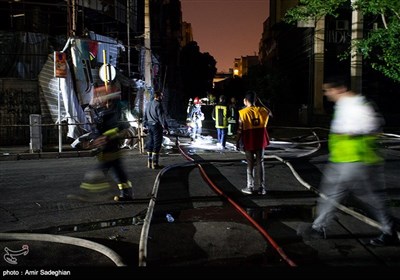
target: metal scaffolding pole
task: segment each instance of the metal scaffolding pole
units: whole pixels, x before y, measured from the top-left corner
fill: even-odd
[[[145,0],[144,15],[144,24],[145,22],[144,29],[144,36],[145,58],[145,81],[146,87],[151,89],[153,87],[152,83],[151,70],[152,66],[151,55],[151,48],[150,27],[150,0]]]

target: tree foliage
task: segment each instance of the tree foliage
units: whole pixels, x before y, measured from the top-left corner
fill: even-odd
[[[217,71],[216,66],[216,62],[214,58],[208,53],[201,53],[197,42],[193,41],[182,48],[181,55],[181,63],[180,63],[182,75],[183,86],[184,94],[187,99],[196,97],[196,96],[201,98],[207,96],[207,93],[212,90],[213,83],[213,79]]]
[[[387,77],[396,81],[400,82],[400,54],[399,50],[400,44],[400,1],[396,0],[354,0],[351,7],[360,11],[375,23],[374,27],[368,33],[363,39],[352,42],[352,47],[357,52],[363,55],[364,59],[370,64],[372,68],[382,73]],[[311,19],[317,20],[326,15],[337,16],[338,10],[342,5],[349,4],[350,0],[299,0],[299,4],[288,11],[285,16],[285,21],[292,23],[302,20]],[[351,54],[349,49],[348,54]]]
[[[273,108],[274,104],[287,102],[293,98],[289,97],[290,93],[287,76],[281,72],[278,68],[272,67],[265,64],[263,65],[257,65],[250,67],[247,75],[242,77],[245,83],[246,90],[253,90],[257,92],[258,96],[264,102],[269,104]]]

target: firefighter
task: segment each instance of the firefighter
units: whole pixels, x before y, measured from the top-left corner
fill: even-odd
[[[120,141],[125,129],[129,129],[129,123],[125,122],[121,122],[121,110],[119,103],[120,94],[116,93],[109,93],[97,99],[97,105],[90,106],[92,119],[94,126],[92,136],[92,144],[99,163],[95,168],[95,172],[104,174],[104,179],[110,170],[111,177],[116,183],[119,189],[119,195],[114,197],[114,201],[128,201],[133,199],[131,182],[129,181],[122,162],[122,151],[120,148]],[[100,180],[95,181],[86,180],[81,184],[81,188],[91,191],[99,191],[107,188],[108,183]]]
[[[221,149],[225,149],[226,147],[226,140],[228,129],[228,107],[226,103],[226,98],[223,94],[219,98],[219,102],[218,104],[214,106],[212,113],[212,118],[215,122],[215,127],[217,131],[217,148]]]
[[[189,115],[191,130],[191,140],[194,141],[199,138],[202,132],[202,122],[205,118],[204,114],[201,109],[201,102],[199,98],[195,97],[193,101],[194,107],[193,105]]]

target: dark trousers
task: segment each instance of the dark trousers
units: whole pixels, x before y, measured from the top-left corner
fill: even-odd
[[[227,133],[228,129],[226,128],[217,128],[217,135],[218,143],[220,143],[224,148],[226,145],[226,141]]]
[[[159,153],[161,149],[163,138],[163,129],[161,125],[160,124],[157,124],[153,125],[149,125],[148,127],[147,144],[146,142],[147,147],[147,151],[150,152]]]
[[[116,158],[116,159],[100,161],[99,164],[99,169],[101,169],[106,175],[111,170],[110,174],[113,180],[119,184],[124,183],[128,181],[127,175],[125,171],[123,166],[122,159],[120,158]]]

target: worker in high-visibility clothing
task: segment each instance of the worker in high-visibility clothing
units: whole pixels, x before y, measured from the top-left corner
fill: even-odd
[[[189,124],[191,128],[191,133],[190,131],[191,137],[191,141],[194,142],[198,139],[199,139],[202,133],[202,123],[205,119],[205,116],[201,109],[201,101],[199,97],[195,97],[193,101],[193,105],[190,110],[188,118],[190,120]]]
[[[260,106],[256,106],[257,94],[253,91],[248,91],[245,96],[244,101],[245,108],[239,110],[239,125],[237,133],[237,149],[243,148],[246,157],[247,165],[247,186],[240,190],[246,194],[252,194],[256,192],[261,195],[265,195],[267,191],[265,182],[264,161],[264,153],[265,149],[270,143],[267,127],[268,121],[271,113],[267,108]]]
[[[324,170],[319,190],[324,196],[319,198],[316,210],[317,214],[315,219],[308,228],[297,230],[304,238],[316,238],[323,239],[327,238],[326,228],[330,226],[335,218],[338,205],[347,198],[350,194],[359,201],[364,202],[371,216],[380,223],[381,234],[377,237],[370,240],[370,245],[377,246],[400,245],[393,217],[388,206],[388,202],[385,192],[385,177],[383,167],[383,157],[378,153],[377,140],[383,124],[383,117],[375,110],[375,106],[362,95],[350,90],[348,78],[332,77],[325,80],[323,86],[324,94],[328,100],[335,103],[328,140],[329,154],[329,160]]]
[[[122,151],[120,147],[120,142],[124,134],[124,130],[129,128],[129,122],[121,122],[121,112],[119,104],[120,95],[111,93],[96,98],[97,103],[91,106],[91,112],[93,123],[92,143],[98,160],[98,164],[95,170],[104,175],[102,180],[84,180],[81,185],[81,188],[91,191],[100,191],[109,187],[108,181],[106,180],[106,176],[109,172],[119,189],[119,195],[114,197],[114,201],[129,201],[133,199],[132,189],[132,185],[128,178],[127,174],[124,168],[122,160]]]
[[[237,129],[238,120],[239,116],[238,113],[238,109],[236,99],[235,97],[231,97],[230,102],[228,105],[228,136],[236,135]]]
[[[226,149],[226,140],[228,129],[228,107],[226,103],[226,98],[223,94],[219,98],[219,102],[214,107],[212,113],[212,118],[215,122],[215,127],[217,131],[217,148],[220,149]]]

